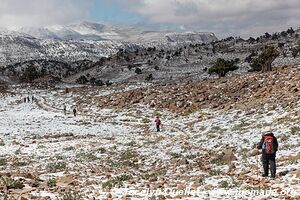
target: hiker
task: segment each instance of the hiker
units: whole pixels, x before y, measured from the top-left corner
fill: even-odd
[[[258,149],[262,149],[262,161],[264,170],[263,177],[267,177],[268,176],[269,168],[269,164],[270,166],[271,178],[275,178],[276,174],[276,165],[275,161],[276,153],[278,149],[278,144],[277,139],[274,135],[270,127],[266,127],[268,128],[265,128],[264,133],[257,147]]]
[[[65,104],[63,108],[64,114],[65,116],[66,114],[66,110],[67,112],[66,107],[66,106]],[[74,111],[73,110],[73,112],[74,112]],[[76,111],[75,110],[75,112],[76,112]]]
[[[27,100],[27,102],[30,102],[30,99],[28,95]]]
[[[75,107],[73,110],[74,117],[76,117],[76,112],[77,112]]]
[[[154,122],[155,122],[157,131],[158,133],[160,130],[161,121],[159,117],[157,116]]]
[[[32,101],[33,103],[35,99],[33,95],[32,97]]]
[[[24,103],[26,103],[26,97],[24,97]]]

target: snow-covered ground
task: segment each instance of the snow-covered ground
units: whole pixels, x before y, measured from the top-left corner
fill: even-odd
[[[65,94],[63,89],[51,90],[20,89],[16,86],[13,90],[17,95],[1,94],[0,109],[0,195],[18,198],[22,196],[28,199],[56,199],[74,190],[83,199],[219,199],[285,199],[289,197],[300,198],[300,175],[296,176],[300,166],[299,109],[288,110],[279,108],[269,112],[248,114],[242,111],[206,110],[199,110],[187,116],[182,116],[167,111],[151,109],[143,105],[127,110],[99,109],[96,105],[86,104],[84,100],[96,94],[81,96],[80,91]],[[261,178],[262,166],[255,155],[255,146],[261,138],[261,129],[266,126],[271,126],[279,142],[279,150],[277,156],[277,176],[275,180],[268,178]],[[156,133],[153,121],[156,115],[160,116],[163,122],[162,132]],[[34,95],[35,100],[25,103],[23,98]],[[78,115],[74,117],[72,111],[73,107],[77,107]],[[67,114],[63,113],[63,105],[67,105]],[[257,176],[257,164],[259,164],[259,176]],[[19,182],[25,187],[17,187]]]

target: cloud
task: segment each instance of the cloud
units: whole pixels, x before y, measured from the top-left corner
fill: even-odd
[[[88,18],[89,14],[88,12],[94,1],[95,0],[1,0],[0,5],[0,27],[16,28],[30,26],[43,26],[59,24],[66,24],[78,20],[83,20]]]
[[[147,18],[152,23],[178,24],[178,26],[193,27],[201,30],[214,31],[222,35],[230,34],[243,35],[256,35],[266,31],[280,31],[281,29],[285,29],[291,26],[299,26],[300,18],[300,0],[263,0],[265,1],[257,0],[162,0],[123,0],[126,2],[131,2],[131,10]],[[132,6],[132,2],[138,3]]]
[[[300,0],[204,0],[0,0],[0,27],[11,27],[9,28],[32,26],[46,26],[60,24],[67,24],[85,20],[93,20],[93,17],[98,20],[105,16],[105,20],[118,21],[125,21],[132,18],[140,24],[144,23],[148,27],[159,29],[162,27],[176,28],[179,30],[211,31],[222,37],[233,35],[246,37],[251,36],[256,36],[267,32],[272,32],[284,30],[290,27],[298,28],[300,20]],[[99,14],[106,7],[110,9],[105,10],[104,15]]]

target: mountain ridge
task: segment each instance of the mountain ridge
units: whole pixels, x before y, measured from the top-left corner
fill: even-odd
[[[22,28],[17,31],[13,31],[0,29],[0,66],[4,66],[35,59],[47,59],[68,62],[73,62],[77,60],[87,59],[95,61],[103,57],[107,57],[117,53],[120,48],[131,48],[135,46],[140,48],[155,45],[164,47],[171,45],[176,45],[184,43],[209,43],[217,40],[216,36],[212,33],[207,33],[195,32],[193,37],[190,36],[191,33],[181,33],[181,35],[171,32],[160,32],[156,31],[148,32],[134,28],[128,27],[117,27],[100,24],[84,22],[86,23],[75,24],[66,26],[61,26],[41,28]],[[172,36],[172,40],[168,39]]]

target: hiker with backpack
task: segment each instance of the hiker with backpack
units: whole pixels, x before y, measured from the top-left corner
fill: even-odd
[[[76,117],[76,112],[77,112],[75,107],[73,110],[74,117]]]
[[[262,149],[262,161],[264,170],[263,177],[267,177],[269,173],[269,164],[270,166],[271,178],[275,178],[276,174],[276,163],[275,161],[276,153],[278,149],[278,144],[277,139],[274,135],[270,127],[267,127],[264,131],[264,133],[257,147],[258,149]]]
[[[65,104],[63,108],[64,114],[65,116],[67,112],[67,110],[66,105]]]
[[[154,122],[155,122],[156,126],[157,132],[160,132],[161,121],[159,117],[157,116]]]

